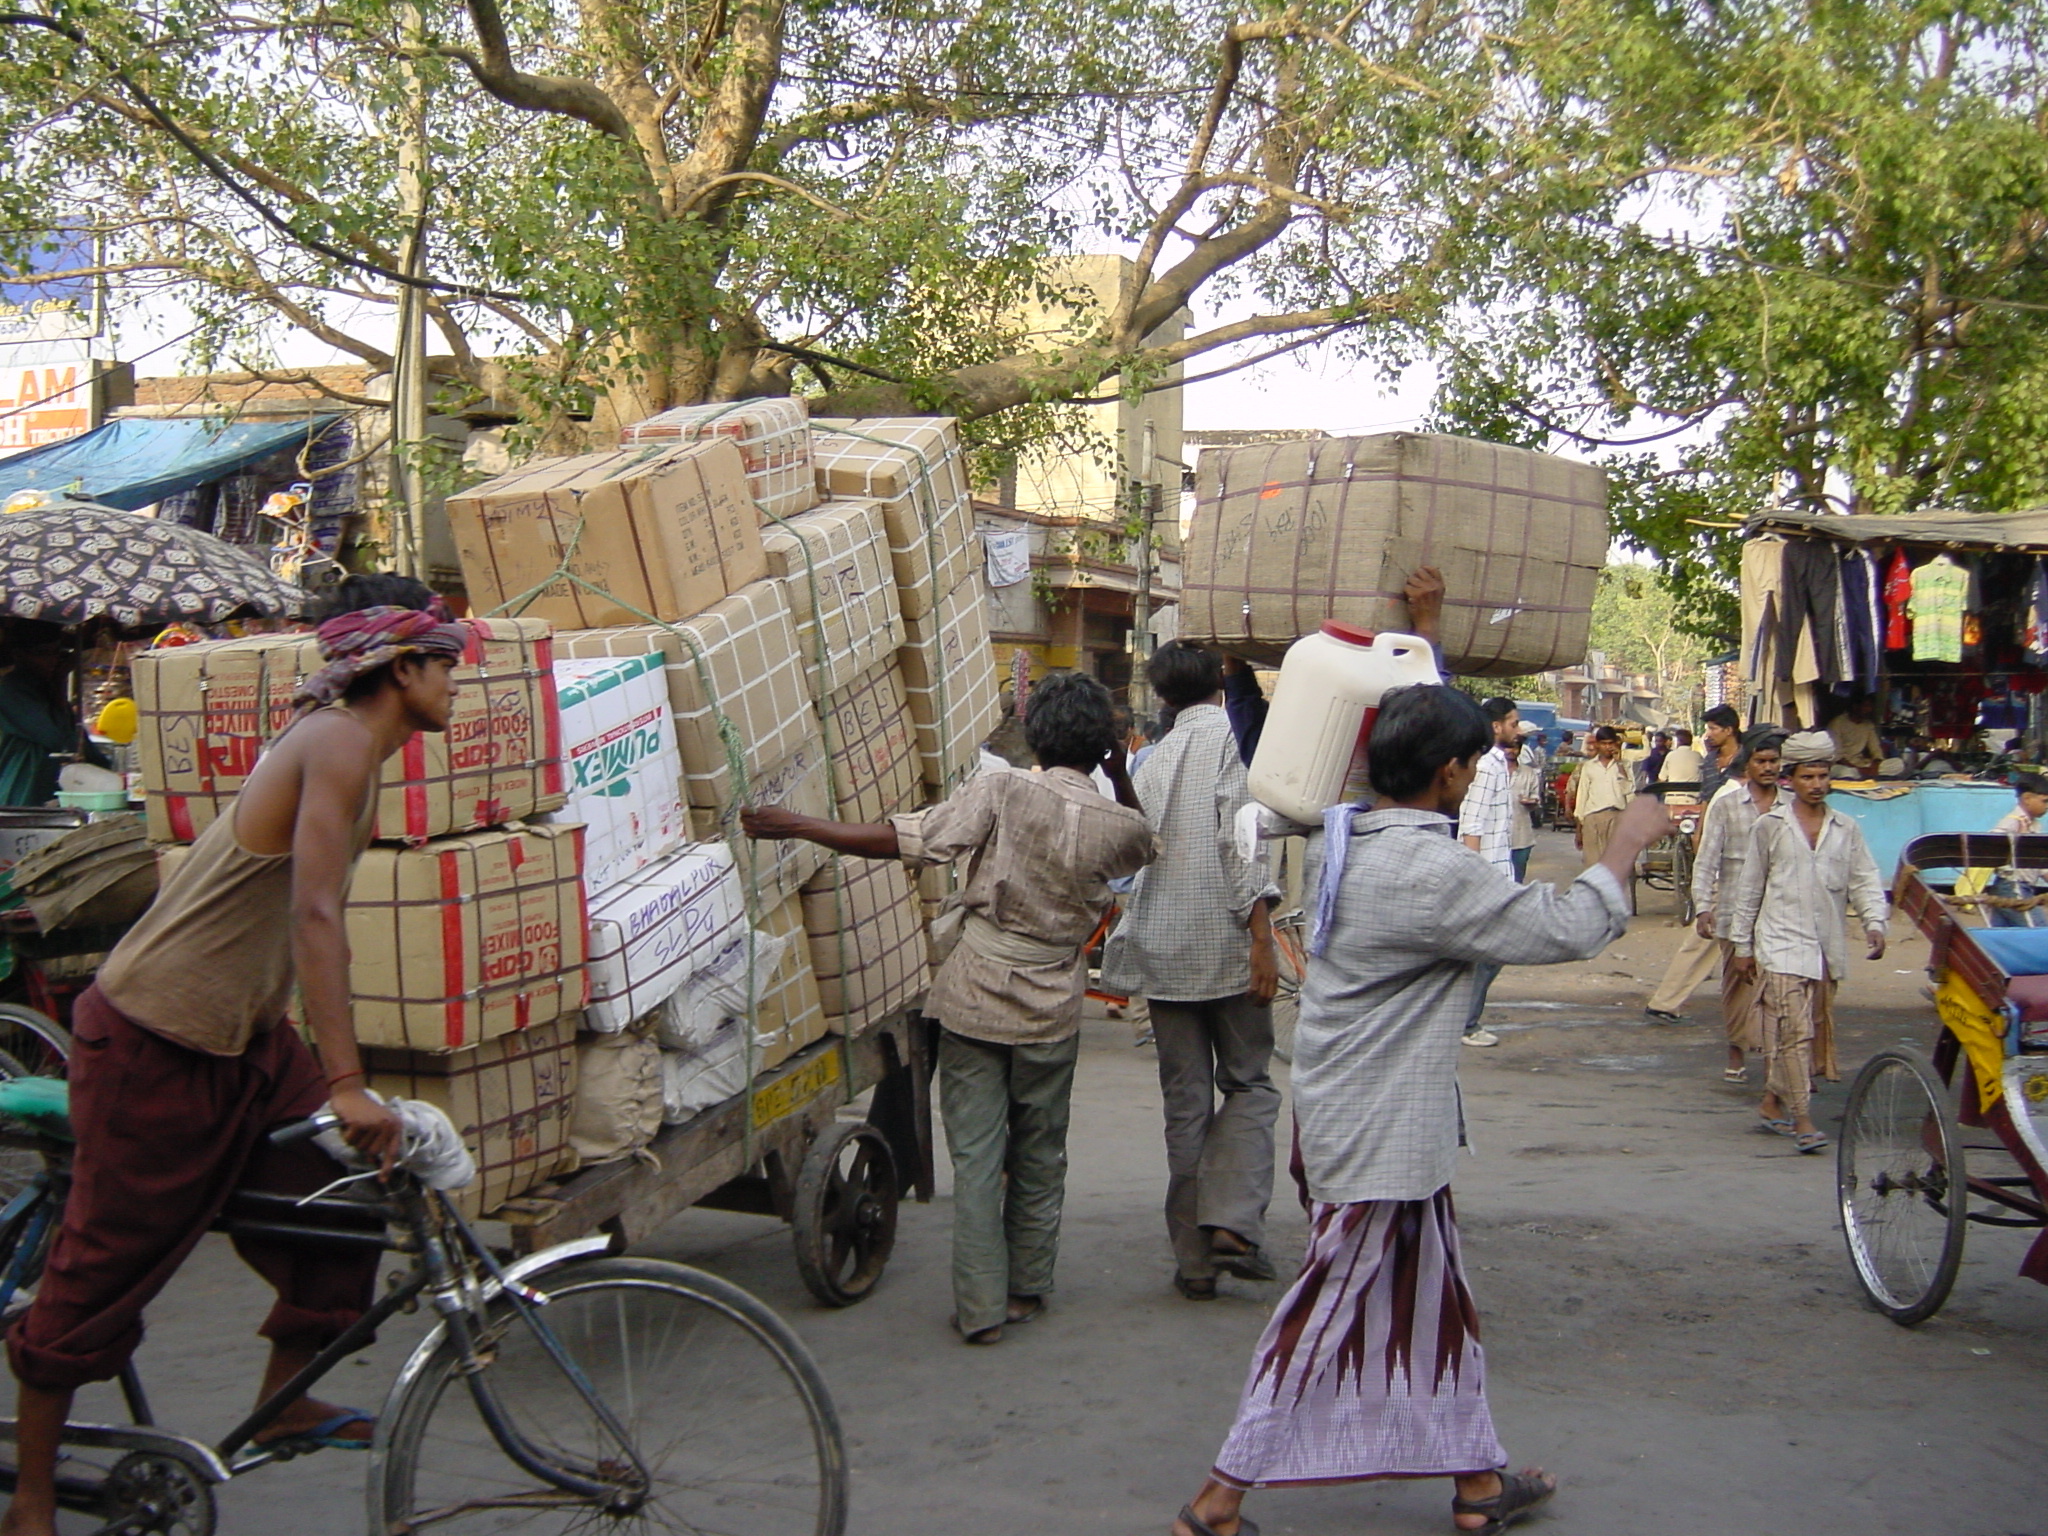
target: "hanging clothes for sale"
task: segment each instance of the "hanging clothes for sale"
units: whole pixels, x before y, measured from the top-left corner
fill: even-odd
[[[1775,656],[1778,631],[1777,611],[1786,543],[1782,538],[1766,536],[1744,541],[1740,585],[1742,669],[1751,712],[1750,724],[1777,720],[1783,696],[1778,683],[1779,668]]]
[[[1961,644],[1966,657],[1973,661],[1981,661],[1981,653],[1984,643],[1983,622],[1984,602],[1981,560],[1973,556],[1965,556],[1958,562],[1966,572],[1967,581],[1961,630]]]
[[[2027,659],[2038,665],[2048,664],[2048,565],[2038,558],[2034,562],[2029,580],[2022,642]]]
[[[1840,577],[1833,545],[1818,539],[1800,539],[1787,542],[1779,616],[1781,676],[1795,683],[1817,682],[1828,688],[1842,680],[1841,659],[1836,643],[1836,622],[1840,593]],[[1812,669],[1808,669],[1802,642],[1811,642]],[[1789,672],[1782,667],[1789,660]]]
[[[1879,570],[1874,556],[1866,549],[1858,548],[1845,552],[1841,561],[1842,613],[1845,644],[1846,669],[1850,680],[1863,690],[1875,689],[1883,670],[1883,639],[1884,621]]]
[[[1884,643],[1887,650],[1905,650],[1910,644],[1910,625],[1909,610],[1912,591],[1912,570],[1902,547],[1894,552],[1888,565],[1883,590],[1883,598],[1887,614]]]
[[[1963,627],[1969,588],[1969,573],[1944,553],[1912,573],[1910,611],[1913,629],[1913,659],[1960,663],[1962,659]]]

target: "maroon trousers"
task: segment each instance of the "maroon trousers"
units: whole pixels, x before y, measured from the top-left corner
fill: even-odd
[[[340,1166],[311,1142],[273,1148],[266,1133],[316,1112],[328,1098],[325,1080],[298,1032],[284,1025],[257,1034],[240,1057],[217,1057],[182,1046],[141,1027],[113,1008],[94,986],[75,1003],[69,1101],[76,1140],[72,1184],[62,1223],[32,1305],[7,1336],[9,1360],[19,1381],[58,1392],[117,1375],[142,1339],[142,1311],[174,1274],[238,1188],[306,1195],[340,1177]],[[318,1349],[333,1341],[370,1306],[380,1255],[372,1249],[235,1237],[240,1255],[277,1290],[277,1301],[259,1332],[277,1345]]]

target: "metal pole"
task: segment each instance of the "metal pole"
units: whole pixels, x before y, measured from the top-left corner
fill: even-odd
[[[1149,418],[1144,424],[1137,482],[1133,487],[1139,503],[1140,522],[1135,563],[1137,587],[1133,602],[1132,679],[1127,696],[1134,717],[1150,710],[1151,698],[1146,666],[1151,654],[1150,637],[1151,602],[1150,597],[1153,521],[1158,509],[1158,487],[1153,477],[1156,463],[1156,428]]]
[[[394,567],[399,573],[421,579],[426,575],[425,488],[418,458],[427,436],[427,399],[425,357],[425,312],[420,290],[406,284],[399,289],[391,403],[390,478]],[[401,209],[408,225],[401,269],[409,276],[423,276],[425,263],[427,160],[424,88],[414,64],[402,65],[408,97],[407,121],[400,142],[398,179]],[[422,28],[418,7],[404,6],[402,22],[408,37],[416,37]]]

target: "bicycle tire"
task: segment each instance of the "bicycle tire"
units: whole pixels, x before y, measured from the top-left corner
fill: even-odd
[[[841,1427],[827,1387],[807,1348],[775,1313],[740,1288],[709,1274],[665,1261],[606,1256],[571,1262],[525,1282],[548,1298],[539,1313],[634,1440],[634,1451],[653,1476],[652,1496],[630,1515],[633,1530],[747,1536],[843,1536],[847,1517],[848,1481]],[[380,1422],[370,1473],[370,1527],[375,1532],[429,1528],[450,1533],[559,1533],[625,1522],[588,1501],[555,1492],[513,1463],[487,1429],[469,1392],[453,1340],[444,1337]],[[487,1354],[489,1380],[506,1412],[533,1447],[583,1469],[620,1467],[617,1447],[506,1299],[487,1309],[480,1346]]]
[[[1859,1071],[1849,1091],[1837,1143],[1837,1204],[1851,1264],[1870,1303],[1901,1326],[1913,1326],[1938,1312],[1953,1287],[1963,1255],[1968,1200],[1966,1160],[1955,1113],[1946,1089],[1925,1057],[1902,1047],[1875,1053]]]
[[[70,1031],[39,1011],[21,1004],[0,1002],[0,1051],[21,1068],[15,1075],[66,1076],[73,1043]]]

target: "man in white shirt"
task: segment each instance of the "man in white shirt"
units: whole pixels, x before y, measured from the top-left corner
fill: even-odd
[[[1519,717],[1514,700],[1498,695],[1484,701],[1482,708],[1491,724],[1493,743],[1478,759],[1476,774],[1458,813],[1458,834],[1461,841],[1511,880],[1516,878],[1513,860],[1513,818],[1519,806],[1513,785],[1512,756],[1519,742]],[[1462,1043],[1477,1047],[1497,1046],[1499,1037],[1479,1024],[1485,1000],[1500,967],[1482,963],[1477,968],[1478,981],[1471,1014],[1466,1022]]]
[[[1619,732],[1611,725],[1601,725],[1590,733],[1592,754],[1575,772],[1567,787],[1568,808],[1578,825],[1576,841],[1588,869],[1602,861],[1608,840],[1623,811],[1633,797],[1636,789],[1634,770],[1621,757]]]

